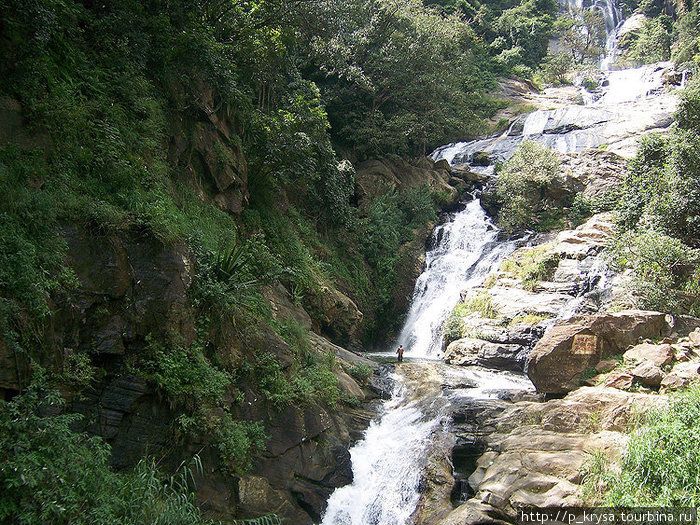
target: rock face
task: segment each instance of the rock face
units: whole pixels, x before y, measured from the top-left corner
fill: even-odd
[[[561,153],[576,153],[589,149],[603,147],[626,158],[635,156],[638,136],[650,131],[662,131],[672,124],[672,115],[677,103],[674,95],[662,91],[663,81],[674,69],[672,62],[646,65],[635,71],[644,82],[633,82],[621,72],[608,72],[604,88],[600,90],[599,97],[595,104],[581,105],[570,102],[580,95],[574,90],[559,89],[549,90],[541,97],[528,96],[528,103],[542,108],[519,116],[504,114],[511,122],[506,131],[484,139],[447,145],[433,153],[434,158],[447,158],[453,165],[471,161],[478,156],[488,155],[492,163],[508,161],[523,140],[535,141]],[[630,84],[638,85],[639,93]]]
[[[248,199],[248,190],[247,186],[248,168],[240,141],[232,140],[237,134],[236,123],[227,118],[221,118],[214,100],[214,90],[201,82],[195,88],[199,95],[196,100],[198,120],[190,120],[174,117],[170,124],[171,130],[169,153],[170,165],[183,167],[190,176],[190,180],[201,180],[200,191],[211,198],[219,208],[235,215],[241,214]]]
[[[197,481],[197,499],[214,518],[225,520],[240,516],[253,517],[275,511],[293,523],[303,525],[317,521],[332,490],[351,479],[347,449],[369,423],[373,413],[344,406],[290,406],[280,410],[265,401],[255,384],[224,394],[226,407],[236,419],[261,421],[268,437],[264,454],[254,460],[252,472],[242,476],[234,475],[220,456],[211,435],[175,439],[176,420],[184,410],[167,402],[152,384],[127,368],[124,362],[142,354],[151,335],[177,334],[183,348],[191,344],[197,336],[189,293],[196,265],[195,257],[183,245],[168,246],[138,230],[100,235],[79,226],[67,226],[63,232],[68,248],[69,262],[80,284],[53,299],[54,316],[47,332],[40,363],[51,370],[63,371],[75,353],[90,355],[92,364],[103,370],[102,376],[80,394],[65,392],[71,410],[87,416],[76,428],[102,437],[111,445],[114,468],[131,468],[146,454],[158,455],[163,469],[175,469],[183,459],[199,453],[206,474]],[[255,342],[226,321],[211,336],[211,350],[232,371],[241,366],[247,348],[255,343],[274,355],[283,370],[296,359],[294,350],[272,330],[257,329]],[[312,334],[310,352],[321,358],[331,352],[336,356],[338,384],[345,398],[366,402],[377,396],[369,386],[360,384],[343,370],[361,364],[376,368],[376,364],[332,343],[320,335]],[[2,398],[19,390],[29,382],[30,364],[0,344],[0,390]],[[286,289],[278,283],[265,292],[274,315],[280,321],[292,319],[307,328],[313,324],[310,315],[292,300]],[[347,297],[337,294],[328,308],[328,326],[338,330],[339,337],[350,335],[361,314]],[[233,401],[241,395],[244,401]]]
[[[671,326],[669,317],[661,313],[640,311],[627,311],[619,313],[580,317],[554,327],[540,340],[530,354],[527,364],[527,373],[539,392],[563,394],[579,387],[581,375],[600,361],[611,356],[622,353],[631,345],[643,338],[657,338],[670,332]]]
[[[671,363],[674,357],[674,350],[670,344],[663,344],[657,345],[646,343],[635,346],[624,353],[623,358],[624,362],[630,362],[635,363],[639,362],[643,363],[648,362],[658,367],[663,367]]]
[[[501,402],[498,407],[499,412],[484,408],[479,415],[469,414],[478,432],[482,433],[482,452],[468,480],[473,496],[449,514],[439,525],[490,523],[497,517],[511,521],[517,517],[518,510],[525,506],[548,507],[567,507],[581,505],[579,486],[582,480],[582,469],[591,451],[599,450],[614,457],[626,438],[622,433],[635,412],[664,402],[663,398],[642,394],[630,394],[609,388],[582,388],[561,399],[553,400],[543,403],[526,401],[509,404]]]
[[[645,23],[649,20],[647,16],[642,13],[635,13],[624,21],[617,34],[617,44],[619,49],[623,50],[628,49],[631,45],[638,37]]]
[[[583,188],[581,195],[589,199],[599,199],[619,186],[622,182],[626,168],[626,159],[611,151],[596,149],[588,149],[576,154],[562,156],[561,169],[571,178],[577,180]]]
[[[494,311],[489,318],[476,311],[460,321],[463,335],[482,341],[480,348],[493,357],[496,347],[484,344],[507,345],[495,351],[503,358],[499,363],[493,359],[477,358],[479,352],[456,346],[447,349],[450,361],[455,364],[478,364],[491,367],[522,370],[523,359],[549,326],[557,319],[568,318],[577,313],[595,312],[608,304],[615,288],[605,285],[607,275],[599,255],[613,233],[612,214],[602,213],[594,216],[574,230],[565,230],[554,236],[545,236],[542,244],[517,249],[498,269],[491,273],[484,286],[464,292],[461,300],[466,303],[475,298],[486,299]],[[540,281],[524,283],[516,267],[522,265],[547,264],[549,269]],[[511,359],[510,364],[503,364],[506,359]]]
[[[424,185],[428,186],[431,190],[445,195],[445,199],[440,203],[443,207],[456,204],[458,197],[458,190],[449,184],[452,171],[447,163],[436,163],[428,158],[421,158],[413,161],[382,159],[369,160],[357,166],[355,178],[357,195],[360,202],[360,207],[364,208],[372,196],[380,195],[390,189],[401,191]]]

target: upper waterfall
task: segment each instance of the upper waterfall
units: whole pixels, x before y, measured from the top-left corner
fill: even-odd
[[[515,241],[501,242],[497,241],[498,231],[481,206],[476,198],[452,219],[436,228],[432,234],[434,247],[426,255],[425,269],[417,280],[410,309],[398,341],[407,348],[407,356],[439,358],[442,347],[443,332],[442,328],[446,319],[459,300],[464,289],[480,285],[495,265],[499,264],[504,257],[514,251],[516,245]]]

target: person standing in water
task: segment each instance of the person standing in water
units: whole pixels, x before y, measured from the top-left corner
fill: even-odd
[[[398,362],[402,362],[403,360],[403,358],[404,350],[402,345],[400,345],[396,352],[398,356]]]

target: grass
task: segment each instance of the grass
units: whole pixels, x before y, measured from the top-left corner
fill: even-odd
[[[540,246],[519,250],[501,264],[501,271],[510,273],[516,278],[520,280],[522,285],[525,290],[533,291],[541,281],[545,281],[552,278],[558,266],[560,258],[559,254],[550,251],[553,245],[548,243]]]
[[[649,411],[632,434],[619,466],[619,470],[610,466],[610,461],[601,453],[594,453],[585,467],[582,493],[588,503],[630,507],[649,506],[697,506],[700,502],[700,389],[696,386],[673,395],[668,406]]]
[[[509,327],[518,324],[527,324],[533,326],[535,326],[544,321],[551,318],[551,316],[542,314],[535,314],[529,313],[514,317],[509,323]]]
[[[489,319],[494,319],[498,318],[498,312],[493,304],[492,299],[488,292],[482,291],[471,297],[465,302],[458,303],[448,317],[443,328],[443,336],[446,344],[463,337],[473,336],[471,331],[467,330],[464,324],[464,319],[477,312],[481,317]]]

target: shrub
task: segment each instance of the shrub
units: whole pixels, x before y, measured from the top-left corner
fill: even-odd
[[[635,296],[639,298],[642,307],[676,314],[681,313],[700,314],[700,291],[698,282],[700,275],[698,268],[700,261],[700,250],[690,248],[677,239],[657,231],[650,230],[642,232],[630,231],[617,238],[612,253],[615,263],[622,268],[630,268],[634,270],[632,289]]]
[[[177,474],[165,480],[159,473],[153,460],[144,458],[133,471],[117,473],[110,469],[110,447],[100,438],[72,431],[71,427],[82,416],[60,413],[65,401],[58,392],[48,388],[45,371],[35,369],[32,383],[25,392],[6,403],[0,403],[0,521],[29,525],[39,523],[86,525],[94,524],[119,525],[126,523],[150,523],[162,525],[204,525],[209,523],[195,505],[193,495],[188,487],[192,472],[186,466]]]
[[[443,337],[445,345],[453,341],[469,335],[465,330],[464,319],[474,313],[478,313],[482,317],[492,319],[498,318],[498,313],[493,304],[491,297],[487,292],[483,291],[472,296],[465,302],[460,302],[455,306],[445,322],[443,326]]]
[[[545,83],[553,85],[560,85],[569,83],[567,76],[571,72],[573,65],[573,59],[570,53],[562,52],[561,53],[549,54],[544,58],[542,68],[542,77]]]
[[[236,421],[227,413],[218,424],[216,433],[217,441],[217,447],[227,468],[234,473],[239,474],[249,471],[252,465],[252,457],[264,451],[266,436],[261,422]]]
[[[363,363],[358,363],[348,366],[347,373],[359,382],[363,384],[372,376],[373,372],[372,368],[368,365]]]
[[[584,493],[591,503],[602,503],[606,505],[633,507],[645,506],[680,507],[696,507],[700,502],[698,483],[700,476],[700,389],[694,387],[686,391],[674,395],[669,405],[649,412],[638,429],[632,434],[622,459],[620,473],[611,469],[609,460],[598,455],[592,457],[584,477]]]
[[[146,357],[138,366],[137,371],[155,383],[158,388],[162,390],[173,404],[182,404],[192,409],[198,406],[215,404],[221,400],[225,390],[232,380],[231,376],[211,363],[206,357],[200,344],[196,343],[186,348],[176,344],[162,342],[150,335],[147,339]]]
[[[341,397],[337,382],[337,377],[329,368],[327,363],[319,362],[314,358],[309,359],[302,363],[294,363],[286,373],[282,368],[277,357],[273,354],[266,352],[258,356],[254,364],[249,363],[247,367],[255,383],[257,383],[265,397],[275,406],[280,409],[292,404],[307,405],[311,403],[319,403],[331,406],[335,405]]]
[[[555,180],[559,171],[559,161],[555,153],[547,148],[532,141],[525,141],[519,147],[515,154],[508,161],[499,172],[496,194],[501,206],[498,215],[498,221],[500,226],[507,231],[531,227],[541,222],[547,209],[550,204],[543,201],[542,196],[546,187]]]
[[[491,296],[486,292],[479,292],[478,294],[469,298],[466,302],[459,305],[456,308],[460,315],[464,317],[472,313],[476,312],[485,318],[495,319],[498,315],[497,311],[493,305]]]

